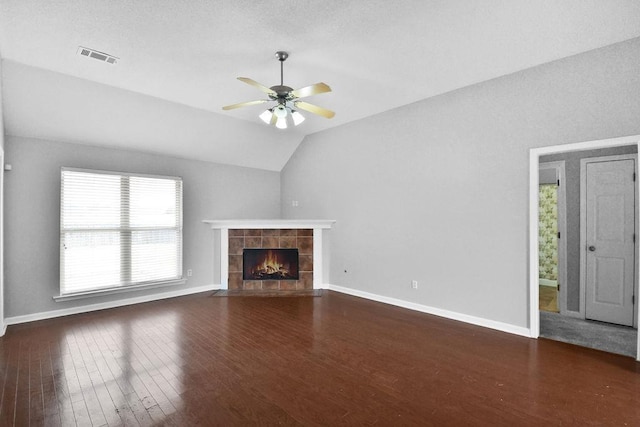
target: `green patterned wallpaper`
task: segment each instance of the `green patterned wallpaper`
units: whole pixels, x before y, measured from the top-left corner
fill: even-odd
[[[558,250],[557,241],[557,185],[553,184],[544,184],[539,186],[539,278],[544,279],[557,281]]]

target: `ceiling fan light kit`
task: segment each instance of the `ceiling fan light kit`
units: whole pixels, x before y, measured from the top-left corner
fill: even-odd
[[[272,108],[266,110],[258,116],[264,123],[272,125],[275,120],[275,126],[280,129],[285,129],[292,125],[297,126],[305,120],[305,117],[296,110],[285,104],[279,104]]]
[[[287,52],[279,51],[275,54],[280,63],[281,78],[280,85],[276,85],[269,88],[249,78],[243,77],[237,79],[257,88],[268,95],[269,99],[251,101],[225,106],[222,110],[229,110],[242,107],[261,104],[266,102],[275,101],[276,105],[262,112],[259,117],[262,121],[279,129],[285,129],[291,126],[299,126],[306,118],[297,110],[300,109],[327,118],[331,118],[336,114],[332,111],[303,101],[298,101],[298,99],[309,96],[323,93],[330,92],[331,88],[326,84],[321,82],[295,90],[283,84],[283,63],[289,56]]]

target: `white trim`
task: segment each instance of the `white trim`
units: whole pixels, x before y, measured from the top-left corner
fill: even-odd
[[[228,270],[229,266],[228,249],[229,251],[229,236],[228,229],[224,228],[225,229],[220,229],[220,247],[218,251],[220,255],[220,273],[221,289],[228,289],[228,280],[229,274]]]
[[[553,287],[557,288],[557,284],[558,284],[557,280],[552,280],[541,278],[539,280],[539,284],[540,286]]]
[[[12,325],[42,320],[70,315],[90,312],[100,310],[125,306],[171,298],[212,291],[221,289],[218,285],[207,285],[203,286],[150,295],[113,301],[63,309],[6,318],[5,325]]]
[[[313,231],[313,289],[323,289],[323,285],[322,252],[323,248],[322,237],[322,229],[314,228]],[[315,266],[318,265],[318,268]]]
[[[640,146],[640,135],[632,135],[623,137],[553,146],[530,149],[529,166],[529,271],[529,326],[532,338],[539,338],[539,291],[538,280],[539,276],[538,259],[538,209],[539,161],[540,156],[558,153],[631,145]],[[636,360],[640,361],[640,339],[638,339]],[[636,277],[640,279],[640,262],[636,268]],[[636,310],[640,310],[640,304],[636,304]],[[640,186],[636,186],[636,191],[640,191]],[[636,193],[636,198],[640,198],[640,194]]]
[[[241,219],[231,219],[229,220],[203,220],[202,222],[210,225],[214,229],[313,229],[317,228],[322,229],[330,229],[336,220],[303,220],[289,219],[285,220],[275,219],[249,219],[245,220]]]
[[[137,291],[179,285],[187,284],[187,279],[176,279],[174,280],[170,280],[151,283],[132,285],[111,288],[86,291],[53,296],[53,299],[57,302],[59,302],[105,296],[115,294]]]
[[[345,287],[333,285],[328,285],[327,289],[338,292],[375,301],[392,305],[441,317],[492,329],[508,333],[526,337],[531,337],[530,329],[505,323],[459,313],[393,298]]]
[[[535,149],[530,149],[529,174],[530,179],[529,186],[529,287],[529,327],[532,338],[539,338],[539,249],[538,245],[539,233],[539,158],[541,154]]]
[[[2,147],[0,147],[0,167],[3,169],[0,172],[0,337],[5,335],[6,329],[6,323],[4,317],[4,294],[5,296],[4,286],[4,213],[4,151]],[[3,119],[0,116],[0,123]],[[2,138],[1,134],[0,138]]]
[[[98,170],[81,168],[67,167],[61,167],[61,171],[69,171],[85,173],[94,174],[98,174],[120,176],[138,177],[147,178],[172,179],[170,180],[182,181],[182,177],[176,176],[147,174],[126,172],[120,171],[116,171]]]

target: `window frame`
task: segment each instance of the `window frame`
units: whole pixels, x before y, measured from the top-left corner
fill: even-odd
[[[182,284],[186,283],[183,268],[183,251],[184,231],[183,227],[184,191],[182,178],[177,176],[161,175],[67,167],[62,167],[60,171],[60,206],[59,231],[60,255],[59,259],[60,273],[58,290],[60,294],[52,298],[57,301],[63,301],[96,296],[113,294]],[[177,275],[171,278],[163,279],[157,279],[127,284],[126,282],[131,280],[131,275],[133,268],[131,257],[131,239],[121,239],[120,257],[123,253],[128,257],[128,261],[121,265],[121,279],[117,285],[74,292],[63,293],[63,283],[65,263],[63,245],[65,234],[80,231],[90,232],[95,231],[118,231],[120,235],[147,230],[173,230],[177,232],[178,240],[175,244],[179,246],[177,253]],[[130,195],[129,178],[134,177],[169,180],[174,182],[179,188],[179,208],[176,214],[176,226],[168,226],[131,227],[128,222],[129,208],[121,215],[119,227],[92,228],[65,228],[63,222],[64,201],[63,197],[64,181],[64,172],[74,172],[100,175],[118,176],[126,189],[125,194],[120,193],[120,200],[130,206]],[[123,182],[122,178],[126,178]]]

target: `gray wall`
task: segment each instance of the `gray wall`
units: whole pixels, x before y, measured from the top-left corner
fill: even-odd
[[[640,39],[634,39],[445,94],[307,137],[284,168],[281,176],[283,217],[337,219],[331,234],[331,284],[519,326],[528,326],[528,170],[529,148],[640,134]],[[411,290],[411,279],[419,280],[419,289]],[[291,207],[291,200],[299,201],[299,207]]]
[[[59,274],[60,168],[64,166],[83,168],[178,176],[183,177],[184,193],[184,243],[183,262],[184,270],[193,269],[193,276],[189,278],[186,287],[195,287],[213,284],[213,231],[200,221],[207,219],[246,218],[278,218],[280,214],[279,173],[267,171],[118,150],[8,136],[6,142],[6,161],[12,164],[13,170],[5,174],[5,316],[10,317],[165,292],[185,288],[183,286],[57,303],[51,298],[59,293]]]
[[[567,309],[573,311],[579,311],[580,301],[580,160],[584,158],[624,154],[637,153],[637,146],[625,146],[616,148],[571,152],[544,156],[540,157],[540,163],[564,160],[566,177],[565,181],[566,187],[566,195],[567,229],[565,233],[567,240]]]

